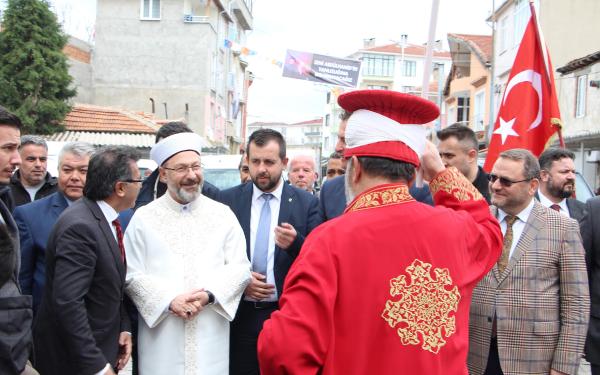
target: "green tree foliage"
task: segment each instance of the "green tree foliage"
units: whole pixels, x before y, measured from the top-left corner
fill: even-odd
[[[67,59],[62,51],[68,40],[67,36],[63,33],[55,15],[50,9],[46,0],[9,0],[3,19],[2,28],[0,32],[0,103],[20,117],[24,125],[23,133],[50,134],[63,130],[62,121],[71,108],[67,100],[75,96],[76,91],[68,87],[73,80],[68,72]]]

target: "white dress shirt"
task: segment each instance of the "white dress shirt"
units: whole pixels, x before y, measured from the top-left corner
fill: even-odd
[[[274,270],[275,244],[274,231],[278,224],[282,192],[284,182],[281,178],[276,189],[270,193],[274,196],[268,201],[271,211],[271,222],[269,234],[269,238],[267,258],[267,278],[266,282],[275,286]],[[258,227],[262,208],[265,201],[261,196],[264,192],[260,190],[257,186],[253,184],[253,188],[250,223],[250,243],[251,261],[253,260],[256,237]],[[278,292],[275,288],[274,294],[261,301],[276,301],[278,298]]]
[[[545,207],[550,208],[553,204],[557,204],[560,208],[560,213],[568,217],[571,217],[570,214],[567,203],[567,200],[565,199],[558,203],[554,203],[541,192],[541,190],[538,190],[539,202]]]
[[[531,199],[531,201],[527,207],[517,214],[517,220],[514,222],[512,227],[513,231],[513,238],[509,255],[509,261],[512,256],[517,245],[520,239],[535,202],[535,199]],[[498,220],[500,224],[502,233],[504,238],[507,228],[507,224],[505,219],[508,214],[502,210],[498,208]]]
[[[101,201],[96,201],[108,223],[112,233],[116,241],[117,240],[118,241],[116,233],[116,229],[112,222],[119,216],[115,209],[103,200],[99,200]]]

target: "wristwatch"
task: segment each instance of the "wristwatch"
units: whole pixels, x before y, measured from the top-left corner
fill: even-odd
[[[208,300],[207,305],[211,305],[215,303],[215,298],[214,294],[207,290],[204,292],[206,292],[208,296]]]

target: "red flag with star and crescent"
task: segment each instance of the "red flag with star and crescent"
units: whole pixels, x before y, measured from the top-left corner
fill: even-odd
[[[488,148],[488,153],[483,169],[489,172],[500,153],[506,150],[516,148],[524,148],[530,150],[535,156],[539,156],[545,148],[549,140],[556,132],[560,133],[560,113],[555,88],[552,65],[541,33],[538,26],[534,9],[531,5],[531,17],[527,25],[508,80]]]

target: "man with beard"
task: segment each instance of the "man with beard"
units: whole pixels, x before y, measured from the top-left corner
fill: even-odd
[[[250,279],[250,265],[245,255],[244,235],[235,217],[229,208],[201,194],[203,180],[200,155],[201,137],[193,133],[180,133],[164,139],[152,148],[150,156],[159,166],[159,178],[167,187],[167,193],[137,210],[124,236],[128,262],[126,291],[140,313],[138,344],[139,371],[143,374],[165,374],[182,375],[191,373],[214,374],[227,374],[229,363],[229,322],[234,318],[242,292]]]
[[[539,203],[534,197],[538,188],[540,168],[535,156],[525,149],[511,149],[501,153],[492,167],[489,186],[491,191],[492,211],[500,224],[503,234],[502,254],[497,263],[473,291],[470,313],[469,352],[468,363],[470,375],[523,374],[549,375],[577,374],[584,347],[589,315],[589,295],[585,259],[577,222]]]
[[[481,195],[455,167],[445,168],[435,147],[426,141],[426,129],[422,126],[440,115],[437,106],[430,101],[414,96],[386,90],[358,90],[340,95],[338,102],[342,108],[353,111],[346,128],[347,147],[344,154],[348,161],[345,177],[349,205],[343,215],[323,224],[310,235],[288,275],[281,300],[281,308],[265,324],[259,339],[258,348],[262,374],[368,374],[389,375],[393,374],[466,375],[469,301],[472,289],[493,265],[500,253],[501,237],[498,225]],[[429,180],[436,207],[417,202],[409,193],[408,186],[420,165],[425,179]]]
[[[571,197],[575,194],[575,184],[576,172],[574,162],[575,156],[573,152],[565,149],[549,148],[542,153],[538,158],[540,166],[540,185],[538,191],[537,197],[542,205],[553,209],[564,215],[581,222],[585,214],[585,204]]]
[[[259,370],[256,349],[256,342],[264,321],[278,308],[278,301],[283,289],[283,282],[292,263],[298,255],[306,237],[321,222],[318,210],[318,202],[316,197],[305,191],[285,183],[281,175],[287,164],[285,140],[279,132],[269,129],[261,129],[254,132],[249,138],[246,156],[248,161],[252,183],[243,184],[221,192],[221,201],[230,206],[242,226],[246,239],[246,253],[252,264],[252,280],[246,288],[237,314],[231,326],[230,374],[259,374]]]

